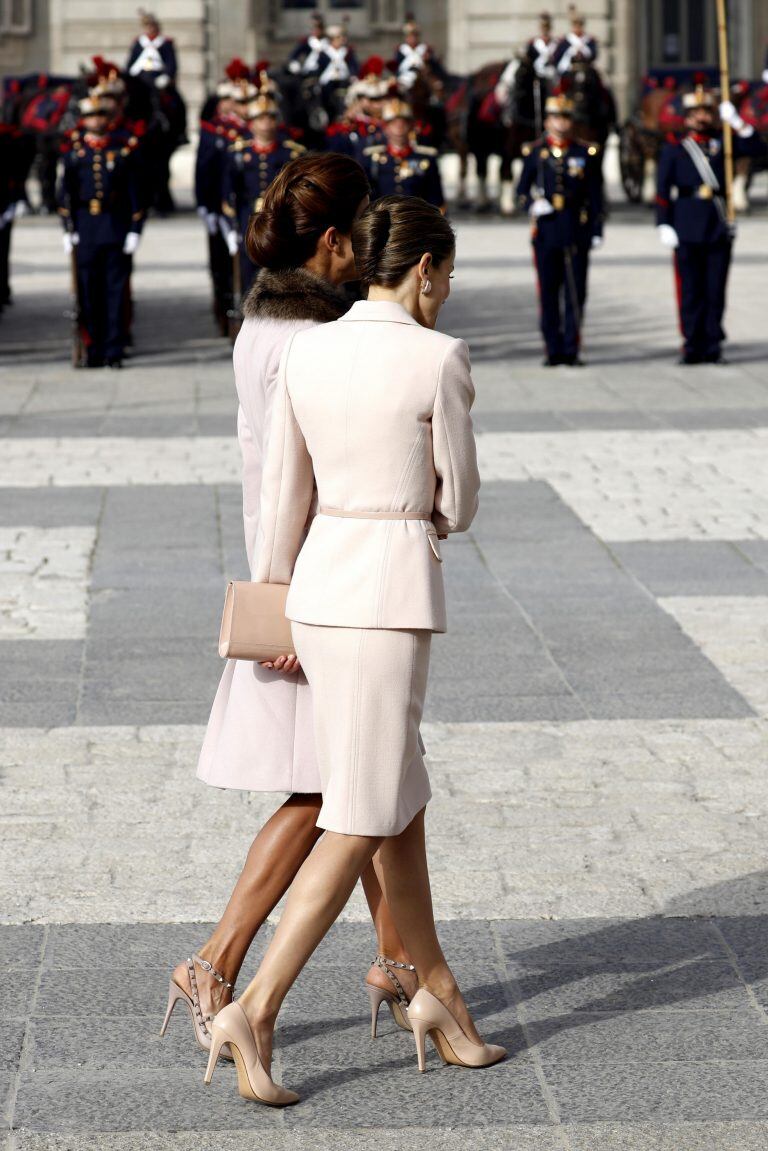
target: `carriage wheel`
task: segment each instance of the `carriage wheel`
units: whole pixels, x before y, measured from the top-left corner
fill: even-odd
[[[640,203],[642,198],[643,173],[644,169],[644,157],[638,141],[636,129],[630,121],[622,127],[619,138],[620,146],[619,150],[621,178],[623,187],[629,201],[633,203]]]

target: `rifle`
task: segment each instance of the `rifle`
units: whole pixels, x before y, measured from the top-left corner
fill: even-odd
[[[83,315],[78,276],[76,251],[73,246],[70,256],[70,282],[71,308],[70,317],[72,321],[72,337],[71,360],[73,368],[83,367],[84,359]]]

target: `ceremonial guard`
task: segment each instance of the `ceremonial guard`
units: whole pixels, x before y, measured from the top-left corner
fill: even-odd
[[[132,45],[125,70],[132,76],[143,80],[157,88],[163,88],[176,81],[178,66],[173,40],[163,35],[157,17],[148,12],[141,11],[142,32]]]
[[[722,325],[726,295],[726,286],[733,245],[733,228],[727,220],[724,197],[725,175],[722,135],[715,122],[716,101],[713,94],[700,87],[684,97],[685,135],[679,142],[667,144],[661,154],[658,167],[657,208],[657,227],[661,243],[673,250],[681,328],[685,343],[680,362],[684,364],[723,363],[721,347],[725,336]],[[730,101],[720,104],[720,117],[734,130],[733,145],[735,156],[763,156],[768,149],[752,126],[746,124]]]
[[[358,75],[359,65],[353,48],[348,44],[346,31],[340,24],[327,29],[327,44],[319,54],[317,71],[318,81],[321,87],[323,103],[331,119],[335,119],[339,109],[339,93],[343,94]]]
[[[427,66],[434,76],[441,80],[445,80],[446,76],[445,70],[430,45],[423,41],[421,29],[417,21],[409,20],[403,26],[404,39],[396,50],[394,65],[396,78],[399,86],[406,91],[412,87],[416,80]]]
[[[383,113],[385,143],[365,147],[362,161],[372,187],[372,199],[391,194],[418,196],[444,211],[445,203],[436,149],[413,142],[412,135],[414,123],[411,107],[401,100],[394,100],[385,106]]]
[[[88,367],[121,367],[126,339],[124,307],[131,257],[138,248],[143,222],[135,164],[138,139],[112,135],[108,129],[109,106],[100,103],[96,98],[89,97],[79,102],[81,122],[66,144],[59,200],[64,229],[64,249],[75,258],[80,319]]]
[[[227,242],[228,227],[223,224],[222,209],[224,169],[229,149],[238,142],[249,139],[251,134],[244,114],[248,98],[256,97],[256,88],[243,75],[239,60],[233,60],[227,69],[228,79],[219,86],[215,99],[208,109],[208,117],[201,119],[199,143],[195,168],[195,195],[197,211],[206,228],[212,289],[214,317],[222,335],[228,335],[230,317],[233,307],[232,261]]]
[[[565,96],[551,96],[545,103],[545,137],[524,148],[524,165],[517,192],[521,205],[528,212],[533,223],[532,239],[539,290],[541,328],[546,347],[545,366],[563,365],[580,366],[580,334],[586,300],[589,251],[602,243],[603,204],[597,145],[583,145],[572,140],[573,105]]]
[[[325,53],[329,43],[325,29],[325,22],[322,14],[316,12],[311,17],[309,34],[298,43],[288,59],[286,67],[288,71],[295,75],[313,75],[317,73],[319,68],[320,56]]]
[[[0,312],[12,302],[9,267],[12,226],[17,216],[25,214],[27,209],[24,186],[29,165],[21,131],[10,124],[0,121]]]
[[[290,138],[281,138],[278,129],[278,106],[270,95],[258,95],[248,108],[247,116],[251,137],[237,141],[228,148],[224,163],[222,187],[222,211],[227,232],[227,245],[232,259],[238,261],[239,283],[235,283],[235,307],[247,293],[258,270],[251,262],[245,250],[244,240],[250,216],[261,211],[264,195],[270,183],[287,162],[307,149]]]
[[[571,5],[571,30],[559,43],[554,52],[553,61],[560,74],[568,72],[574,64],[580,63],[593,64],[598,57],[598,44],[595,38],[586,32],[586,21],[584,16]]]
[[[530,40],[526,48],[526,56],[538,78],[548,84],[555,79],[557,72],[554,57],[559,42],[552,36],[552,19],[548,12],[542,12],[539,18],[539,34]]]
[[[372,56],[363,63],[359,80],[352,84],[348,91],[346,100],[347,108],[345,116],[329,125],[326,131],[326,148],[330,151],[341,152],[359,160],[365,147],[385,142],[382,119],[383,104],[395,80],[385,74],[385,65],[382,57]]]

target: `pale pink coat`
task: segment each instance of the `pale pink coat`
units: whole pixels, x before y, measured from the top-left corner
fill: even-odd
[[[321,792],[320,777],[316,759],[311,696],[304,672],[285,677],[249,661],[227,661],[212,708],[197,770],[198,777],[208,784],[222,788],[287,792]],[[313,321],[263,318],[245,318],[234,349],[235,378],[239,402],[238,435],[243,461],[243,506],[245,537],[249,566],[253,567],[259,521],[264,454],[281,354],[288,338],[299,330],[314,326]]]

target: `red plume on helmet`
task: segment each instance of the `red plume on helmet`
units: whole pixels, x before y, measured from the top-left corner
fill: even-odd
[[[362,64],[360,68],[360,75],[366,77],[372,76],[381,77],[385,69],[385,63],[383,57],[376,55],[370,55]]]
[[[247,65],[240,57],[234,57],[225,68],[225,73],[230,80],[234,82],[240,80],[249,80],[249,70]]]
[[[696,71],[693,76],[693,82],[694,86],[706,86],[708,82],[708,78],[706,73],[702,71]]]

